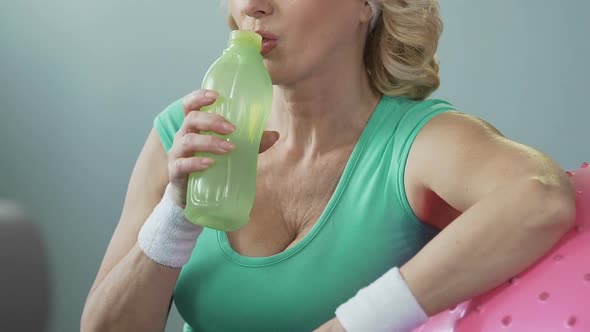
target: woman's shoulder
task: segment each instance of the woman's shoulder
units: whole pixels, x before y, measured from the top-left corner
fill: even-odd
[[[453,104],[449,101],[445,99],[439,98],[430,98],[418,100],[410,99],[406,97],[390,96],[385,95],[382,97],[387,107],[392,108],[396,108],[401,112],[403,116],[416,113],[423,113],[432,110],[436,110],[444,108],[448,110],[455,108]]]
[[[441,113],[449,111],[455,111],[456,107],[450,102],[444,99],[435,98],[420,100],[414,100],[404,97],[388,96],[384,96],[380,104],[381,112],[384,113],[383,120],[384,124],[391,129],[393,127],[396,135],[408,135],[417,130],[433,117]]]
[[[172,146],[174,137],[182,125],[184,118],[184,114],[182,102],[182,99],[178,99],[167,106],[159,113],[156,116],[153,121],[153,125],[157,132],[166,151],[169,151]]]
[[[395,158],[397,163],[403,167],[408,157],[411,148],[417,136],[422,130],[432,119],[441,114],[456,111],[456,107],[451,103],[443,99],[436,98],[421,100],[412,100],[407,98],[391,97],[385,97],[386,110],[384,118],[381,124],[381,132],[386,132],[389,140],[391,140]]]

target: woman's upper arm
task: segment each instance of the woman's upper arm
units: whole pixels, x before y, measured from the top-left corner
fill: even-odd
[[[128,186],[123,208],[118,224],[113,234],[94,282],[89,294],[91,294],[111,270],[131,249],[136,243],[139,232],[144,222],[161,199],[168,181],[167,155],[156,130],[152,129],[135,164]]]

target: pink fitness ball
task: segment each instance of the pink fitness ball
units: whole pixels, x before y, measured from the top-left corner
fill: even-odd
[[[583,163],[580,169],[567,172],[574,185],[577,194],[576,209],[576,224],[549,253],[522,273],[491,291],[432,317],[413,332],[561,332],[590,331],[590,168],[588,163]]]

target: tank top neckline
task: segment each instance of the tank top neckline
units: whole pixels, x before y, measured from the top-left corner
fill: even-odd
[[[227,259],[236,264],[246,267],[262,267],[272,265],[285,260],[297,254],[309,244],[316,236],[323,227],[338,203],[342,194],[343,194],[357,165],[369,139],[373,134],[377,126],[381,121],[385,110],[389,108],[386,104],[392,98],[397,97],[382,96],[367,123],[355,145],[335,189],[326,206],[318,219],[309,232],[299,242],[279,253],[269,256],[256,257],[244,256],[234,250],[229,242],[226,232],[216,230],[218,243],[223,254]]]

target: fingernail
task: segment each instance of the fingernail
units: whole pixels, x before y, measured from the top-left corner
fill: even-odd
[[[232,143],[228,141],[224,141],[220,142],[220,148],[225,151],[229,151],[234,149],[235,147],[236,146]]]
[[[229,123],[226,122],[222,124],[222,128],[227,132],[232,132],[236,130],[235,126]]]
[[[201,160],[201,163],[205,166],[209,166],[213,164],[214,162],[214,160],[209,158],[205,158]]]
[[[217,94],[215,92],[211,91],[206,91],[205,93],[205,97],[211,99],[213,99],[217,97]]]

